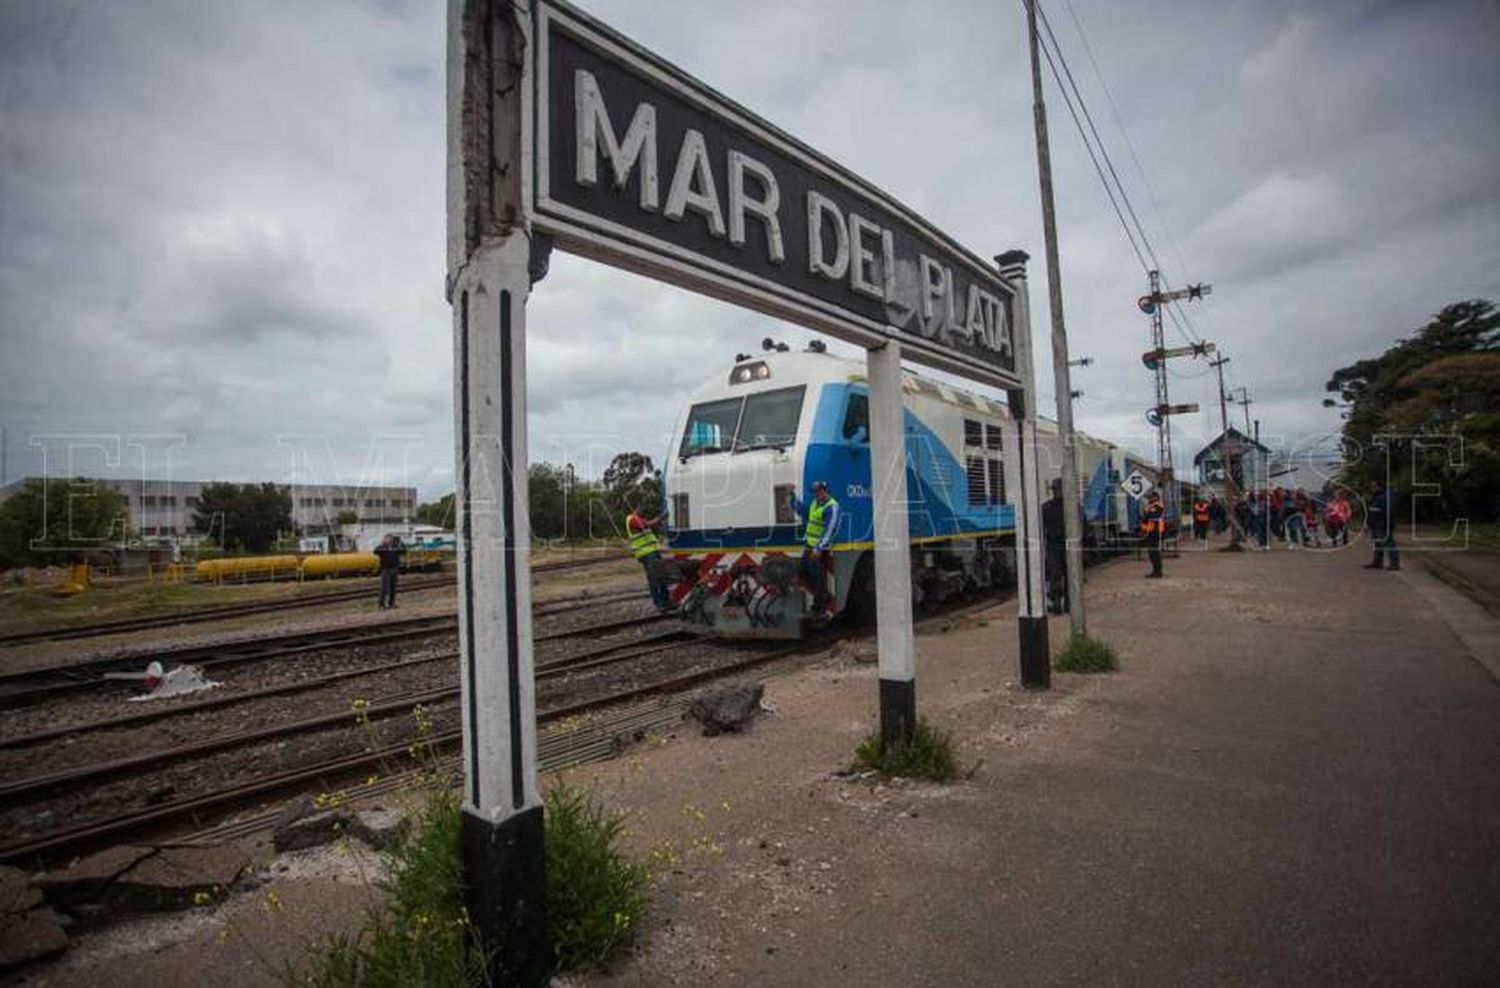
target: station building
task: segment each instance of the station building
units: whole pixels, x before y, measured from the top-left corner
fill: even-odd
[[[354,513],[358,525],[407,524],[418,506],[415,487],[311,484],[279,484],[290,496],[293,522],[297,529],[308,534],[321,534],[339,530],[339,514]],[[131,527],[143,540],[190,541],[196,534],[193,526],[194,514],[198,508],[202,489],[214,481],[90,478],[87,482],[120,494],[127,500]],[[26,478],[0,488],[2,502],[29,480],[42,478]],[[48,483],[73,484],[68,478],[45,478]]]
[[[1197,472],[1197,483],[1203,488],[1223,498],[1227,495],[1230,477],[1240,491],[1263,489],[1267,487],[1272,465],[1271,451],[1258,441],[1231,427],[1202,448],[1194,457],[1194,466]]]

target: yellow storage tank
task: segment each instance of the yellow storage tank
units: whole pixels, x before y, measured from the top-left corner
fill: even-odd
[[[373,575],[379,571],[379,559],[372,553],[358,553],[311,554],[302,560],[301,571],[303,579],[327,578],[344,576]]]
[[[295,555],[278,555],[276,556],[234,557],[200,561],[196,568],[196,579],[213,582],[245,582],[296,577],[299,561]]]

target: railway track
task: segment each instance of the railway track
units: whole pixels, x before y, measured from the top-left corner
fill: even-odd
[[[219,813],[311,784],[326,790],[377,765],[384,775],[412,758],[413,738],[377,744],[372,732],[363,751],[330,755],[308,765],[267,772],[208,792],[198,792],[126,809],[116,814],[24,837],[0,846],[0,862],[28,865],[149,832],[191,825],[207,812]],[[59,790],[92,791],[109,778],[137,775],[169,765],[313,732],[356,727],[348,708],[280,725],[232,733],[166,749],[136,753],[121,759],[41,773],[0,785],[0,798],[11,804]],[[736,674],[779,659],[820,651],[841,635],[826,632],[807,640],[778,647],[726,649],[698,655],[696,667],[684,672],[672,671],[620,688],[609,688],[562,704],[542,705],[538,722],[549,725],[650,697],[678,695],[675,715],[656,705],[652,717],[673,719],[681,714],[682,692],[705,681]],[[584,651],[545,661],[540,654],[536,672],[538,682],[636,660],[690,646],[716,648],[716,643],[674,629],[627,641],[604,641]],[[7,742],[5,748],[59,740],[68,734],[121,726],[255,699],[250,694],[199,701],[170,712],[147,712],[39,732]],[[458,700],[456,683],[374,699],[359,710],[360,728],[409,713],[418,703],[435,708]],[[566,742],[542,740],[544,766],[560,764],[559,759],[605,757],[619,747],[620,732],[607,726],[627,722],[605,716],[595,734],[574,734]],[[418,739],[423,751],[441,752],[458,746],[462,732],[452,727]],[[579,634],[616,632],[629,622],[608,620],[575,631]],[[453,652],[392,664],[385,668],[454,659]],[[988,601],[939,616],[947,620],[961,611],[992,606]],[[354,678],[354,674],[325,677],[323,683]],[[572,629],[547,640],[558,641],[574,636]],[[264,690],[256,696],[274,695],[288,690]],[[256,818],[264,825],[268,814]]]
[[[0,648],[51,641],[71,640],[159,629],[318,606],[367,597],[375,590],[371,583],[356,587],[346,587],[327,592],[274,601],[261,601],[188,610],[166,615],[157,615],[0,635]],[[563,560],[538,564],[532,568],[533,574],[593,566],[629,558],[619,553],[581,559]],[[445,575],[436,578],[403,582],[401,589],[404,594],[456,585],[456,575]]]
[[[118,682],[110,676],[137,672],[154,659],[168,667],[187,664],[208,668],[285,658],[325,649],[348,648],[457,632],[457,619],[451,615],[436,615],[331,629],[324,629],[206,644],[120,653],[76,663],[0,674],[0,710],[107,687]],[[533,616],[542,617],[644,597],[640,590],[568,599],[534,607]],[[555,637],[569,637],[587,633],[587,629],[560,631]],[[632,622],[613,622],[616,628]],[[542,635],[537,640],[547,640],[552,636]]]

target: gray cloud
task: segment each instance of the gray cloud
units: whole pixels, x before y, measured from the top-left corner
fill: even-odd
[[[178,475],[254,479],[302,472],[416,482],[431,496],[451,485],[451,318],[443,297],[444,28],[440,5],[414,2],[255,5],[189,2],[130,5],[35,1],[0,8],[0,422],[10,430],[9,475],[36,468],[33,432],[184,436],[173,458]],[[1500,294],[1500,77],[1491,49],[1500,21],[1493,4],[1074,2],[1176,238],[1168,236],[1126,154],[1062,2],[1047,7],[1171,279],[1213,281],[1216,293],[1191,311],[1194,326],[1229,352],[1232,383],[1249,385],[1268,433],[1316,440],[1339,423],[1318,405],[1330,369],[1381,348],[1454,298]],[[1017,245],[1030,250],[1042,394],[1051,402],[1046,297],[1020,4],[647,4],[602,0],[587,9],[875,182],[985,256]],[[559,256],[531,299],[529,347],[532,455],[597,469],[619,448],[661,453],[684,393],[768,334],[801,345],[805,331],[578,259]],[[1146,321],[1133,308],[1145,279],[1118,230],[1056,92],[1049,88],[1067,312],[1074,350],[1097,361],[1075,377],[1082,427],[1149,448]],[[1217,394],[1203,365],[1174,366],[1173,399],[1199,401],[1205,412],[1177,422],[1180,452],[1218,430]]]

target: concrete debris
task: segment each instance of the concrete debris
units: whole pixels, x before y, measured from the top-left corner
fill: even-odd
[[[831,655],[836,661],[863,664],[875,663],[878,659],[878,649],[874,641],[863,641],[853,638],[841,639],[834,647]]]
[[[0,914],[11,914],[24,912],[42,904],[42,893],[31,885],[29,876],[19,869],[7,866],[0,866]]]
[[[704,736],[714,736],[727,731],[740,731],[746,728],[759,709],[765,686],[760,682],[740,681],[711,687],[700,692],[693,699],[690,708],[691,715],[702,723]]]
[[[164,846],[117,878],[108,892],[114,906],[140,910],[179,909],[191,906],[199,893],[214,894],[232,886],[251,865],[249,858],[237,848],[226,845]]]
[[[389,849],[398,842],[407,824],[403,816],[393,811],[377,810],[350,811],[335,807],[320,807],[312,797],[305,795],[287,804],[274,826],[273,845],[278,852],[290,852],[324,845],[345,836],[357,839],[377,850]]]
[[[128,698],[131,703],[175,697],[217,688],[221,683],[207,679],[200,667],[189,665],[178,666],[164,673],[160,671],[160,663],[153,662],[144,681],[150,691],[144,694]]]
[[[198,893],[218,894],[233,885],[252,864],[243,852],[229,845],[189,845],[160,847],[120,845],[76,861],[66,869],[38,876],[33,882],[51,904],[84,921],[101,919],[116,911],[149,911],[191,907]]]
[[[0,916],[0,970],[9,969],[59,954],[67,949],[69,941],[60,916],[49,908],[40,908],[29,911]]]

